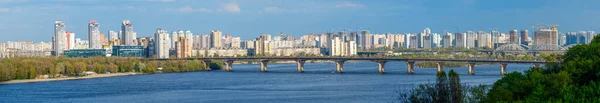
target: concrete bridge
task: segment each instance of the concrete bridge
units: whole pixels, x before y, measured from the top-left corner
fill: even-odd
[[[414,66],[415,62],[436,62],[437,66],[438,72],[444,71],[444,62],[465,62],[468,67],[469,74],[474,75],[475,73],[475,65],[478,63],[495,63],[500,64],[501,74],[502,75],[506,74],[506,68],[509,62],[510,63],[531,64],[535,67],[539,67],[541,64],[545,64],[545,61],[518,60],[480,60],[458,59],[426,59],[404,58],[398,58],[364,57],[200,57],[198,58],[189,58],[167,59],[151,59],[154,60],[200,60],[204,61],[205,65],[209,65],[211,60],[219,60],[223,61],[223,70],[228,71],[233,71],[233,62],[237,60],[258,60],[259,62],[261,72],[266,72],[268,69],[268,62],[272,60],[287,61],[296,61],[298,72],[304,72],[304,65],[307,60],[318,60],[333,61],[336,65],[336,72],[343,73],[344,69],[343,64],[347,61],[369,61],[376,62],[378,66],[378,73],[385,73],[385,64],[388,62],[406,62],[408,74],[414,74]]]

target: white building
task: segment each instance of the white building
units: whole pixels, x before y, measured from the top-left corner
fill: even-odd
[[[156,33],[155,34],[155,51],[157,58],[163,59],[165,58],[169,58],[169,54],[170,44],[169,34],[165,30],[157,29]]]
[[[335,37],[329,41],[331,44],[329,49],[328,47],[328,55],[331,56],[349,56],[356,55],[357,53],[356,46],[356,42],[354,41],[350,41],[346,42],[344,41],[338,37]]]
[[[63,21],[56,21],[54,26],[55,30],[53,44],[53,50],[55,54],[55,56],[59,56],[63,54],[63,52],[66,47],[66,42],[67,44],[66,37],[66,27]]]

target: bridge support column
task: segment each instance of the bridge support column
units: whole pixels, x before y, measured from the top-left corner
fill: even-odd
[[[437,63],[437,68],[438,72],[443,72],[444,70],[444,62],[437,62],[436,65]]]
[[[506,63],[502,63],[500,64],[501,70],[501,75],[505,75],[506,74],[506,70],[507,64]]]
[[[339,61],[335,61],[336,65],[336,71],[339,73],[343,73],[344,71],[343,64],[346,62],[343,60],[337,60]]]
[[[474,75],[475,73],[475,69],[474,71],[476,63],[468,63],[468,72],[470,75]]]
[[[203,60],[203,61],[205,65],[207,70],[212,70],[210,67],[211,60]]]
[[[260,66],[260,71],[262,72],[266,72],[267,70],[267,68],[268,60],[263,60],[259,62]]]
[[[406,62],[407,66],[407,73],[410,74],[414,74],[414,65],[415,61],[408,61]]]
[[[306,60],[298,60],[296,61],[297,65],[298,69],[297,67],[298,71],[299,72],[304,72],[304,65]]]
[[[539,64],[533,64],[533,67],[538,68],[542,65]]]
[[[387,62],[388,61],[379,60],[377,61],[376,61],[378,65],[378,73],[383,74],[385,71],[385,65]]]
[[[232,71],[232,66],[234,61],[232,60],[226,60],[223,62],[224,66],[224,70],[227,71]]]

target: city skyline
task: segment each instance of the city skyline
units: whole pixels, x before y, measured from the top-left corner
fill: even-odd
[[[580,1],[567,1],[553,0],[541,2],[536,0],[528,1],[480,1],[472,0],[450,1],[385,1],[369,2],[349,0],[314,1],[286,1],[268,0],[259,2],[239,1],[223,1],[151,0],[135,0],[116,2],[106,2],[94,0],[74,1],[54,0],[34,2],[25,0],[11,0],[7,1],[0,1],[0,15],[7,18],[0,20],[0,29],[7,32],[0,34],[0,41],[51,41],[50,37],[55,29],[47,25],[61,19],[67,26],[66,30],[78,34],[75,38],[87,38],[87,26],[89,20],[96,20],[101,24],[99,28],[101,33],[106,35],[108,30],[120,30],[121,20],[131,20],[138,37],[146,37],[153,36],[156,28],[172,31],[179,30],[190,30],[197,34],[209,34],[209,30],[220,30],[227,34],[248,40],[262,34],[277,34],[281,32],[298,36],[313,33],[324,33],[331,29],[343,28],[356,30],[361,29],[369,29],[374,33],[419,33],[424,28],[431,28],[432,33],[441,33],[445,30],[452,32],[464,32],[468,30],[479,31],[491,31],[487,28],[495,28],[504,33],[514,29],[520,30],[527,29],[532,32],[531,27],[540,21],[547,25],[559,23],[561,32],[588,30],[598,31],[598,27],[594,26],[599,20],[592,11],[600,9],[591,5],[600,3],[599,1],[588,0]],[[18,36],[8,36],[18,32]],[[106,16],[111,13],[115,15]]]

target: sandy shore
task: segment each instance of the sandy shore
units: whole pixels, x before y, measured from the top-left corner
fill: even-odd
[[[136,75],[141,73],[112,73],[110,74],[100,74],[88,76],[80,77],[71,77],[61,78],[43,79],[35,79],[17,80],[12,80],[8,81],[0,82],[0,84],[9,84],[24,83],[41,82],[55,81],[70,80],[86,79],[95,78],[111,77],[120,76]]]

